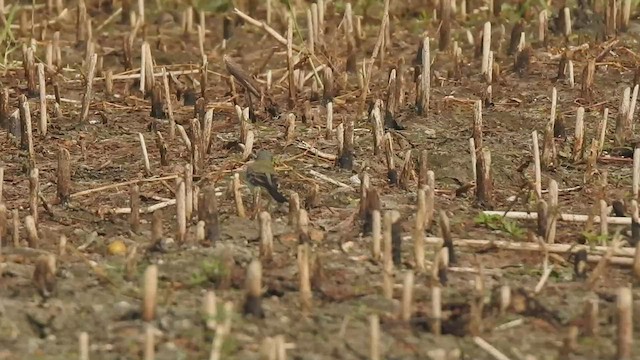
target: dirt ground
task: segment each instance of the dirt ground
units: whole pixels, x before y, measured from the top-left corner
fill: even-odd
[[[127,359],[143,357],[146,325],[154,326],[156,359],[208,359],[215,336],[206,328],[202,305],[206,291],[215,290],[221,319],[231,316],[231,331],[222,341],[221,359],[259,359],[264,338],[282,335],[288,345],[287,356],[294,359],[370,359],[369,315],[380,315],[380,359],[438,359],[433,350],[459,351],[463,359],[494,359],[473,341],[477,334],[511,359],[614,359],[617,340],[616,292],[620,287],[637,284],[629,265],[611,265],[593,289],[575,277],[571,254],[561,253],[549,260],[555,266],[541,293],[532,294],[542,274],[544,253],[460,246],[441,295],[446,316],[441,337],[431,333],[431,270],[416,272],[411,321],[404,323],[398,318],[404,273],[415,268],[412,235],[416,210],[417,168],[406,190],[388,182],[385,155],[373,155],[373,138],[368,115],[357,111],[362,106],[358,74],[345,71],[348,53],[344,37],[344,1],[326,1],[324,42],[314,56],[300,67],[310,74],[312,65],[329,64],[334,68],[335,90],[334,127],[344,121],[354,121],[354,166],[351,172],[297,147],[301,140],[326,153],[336,154],[336,137],[325,138],[325,106],[312,92],[310,78],[289,109],[286,48],[257,26],[236,21],[232,5],[223,0],[195,7],[195,24],[201,7],[206,13],[207,31],[204,44],[209,66],[206,107],[214,110],[211,148],[193,182],[199,186],[214,185],[218,196],[220,238],[215,242],[197,240],[197,211],[189,225],[185,243],[176,241],[176,206],[163,208],[164,237],[160,249],[152,243],[151,214],[142,214],[139,231],[132,231],[128,216],[113,210],[128,207],[131,180],[139,180],[142,209],[175,197],[175,180],[152,180],[180,173],[192,156],[179,135],[170,141],[168,122],[150,117],[151,101],[138,90],[139,79],[121,79],[120,75],[139,74],[142,36],[150,43],[156,70],[198,70],[200,62],[197,31],[184,35],[179,19],[188,4],[174,1],[146,2],[145,25],[133,42],[133,70],[124,69],[123,38],[132,28],[117,18],[98,29],[121,4],[107,10],[104,1],[86,1],[87,11],[92,20],[96,53],[103,58],[86,123],[80,122],[86,44],[76,42],[76,2],[65,2],[69,15],[59,20],[42,5],[32,12],[29,4],[18,4],[18,12],[6,8],[4,17],[16,27],[3,26],[0,48],[4,53],[0,83],[9,93],[10,114],[18,108],[18,95],[28,92],[21,48],[31,38],[31,31],[21,32],[17,25],[53,20],[42,40],[36,28],[36,62],[46,59],[45,50],[55,31],[59,31],[63,69],[47,71],[47,94],[53,94],[54,77],[62,99],[59,117],[54,111],[54,99],[48,101],[49,129],[45,138],[38,130],[39,104],[37,96],[30,98],[40,190],[38,249],[29,249],[24,225],[20,225],[20,248],[13,246],[12,211],[17,209],[20,221],[30,214],[28,155],[8,129],[0,129],[0,166],[5,169],[1,200],[9,212],[0,258],[0,359],[78,359],[78,335],[87,332],[91,359]],[[582,98],[583,68],[614,40],[603,38],[603,10],[574,8],[574,32],[568,37],[553,31],[560,8],[550,6],[547,44],[537,42],[537,19],[543,2],[494,2],[503,8],[498,17],[488,13],[485,2],[469,1],[466,20],[455,14],[450,34],[463,50],[459,76],[454,75],[451,49],[438,51],[440,21],[433,19],[434,5],[423,1],[393,1],[390,10],[390,41],[374,65],[368,101],[386,100],[388,72],[403,57],[406,99],[394,117],[406,129],[392,130],[396,167],[399,172],[408,149],[416,162],[420,151],[428,150],[428,166],[436,177],[435,209],[449,215],[453,238],[528,242],[536,221],[503,221],[483,216],[476,202],[468,139],[472,137],[473,107],[471,100],[482,99],[487,86],[473,45],[468,44],[466,30],[477,38],[486,20],[492,22],[492,48],[498,69],[494,75],[492,103],[483,108],[483,146],[491,150],[495,210],[535,211],[535,199],[523,179],[534,180],[533,163],[520,172],[516,170],[532,156],[531,132],[537,130],[541,138],[550,115],[552,87],[558,91],[557,120],[567,130],[555,139],[559,160],[556,168],[542,172],[543,189],[553,178],[561,189],[557,212],[594,215],[599,199],[631,201],[632,159],[615,155],[613,136],[623,88],[633,86],[637,66],[638,25],[632,16],[630,27],[597,62],[592,99]],[[302,312],[299,291],[296,230],[288,225],[287,205],[271,206],[275,244],[273,261],[262,263],[263,318],[243,314],[245,271],[251,260],[258,258],[259,220],[238,217],[229,185],[233,174],[245,168],[238,143],[240,128],[234,105],[247,106],[246,94],[236,81],[237,97],[230,90],[225,54],[265,85],[267,70],[272,70],[273,82],[270,93],[280,112],[275,119],[256,106],[254,150],[267,149],[273,152],[282,192],[298,192],[315,235],[309,247],[321,270],[314,269],[312,309]],[[403,235],[401,264],[396,264],[394,300],[385,299],[382,292],[383,264],[371,259],[371,235],[361,233],[358,184],[353,180],[364,168],[381,197],[382,210],[399,210]],[[588,150],[605,108],[609,109],[608,136],[593,176],[585,183],[586,162],[574,163],[570,158],[577,107],[585,106],[585,143]],[[353,13],[362,17],[363,40],[354,51],[358,70],[371,57],[380,27],[384,4],[375,1],[354,1]],[[413,72],[418,47],[423,35],[431,36],[431,105],[426,115],[416,114]],[[526,43],[531,46],[530,64],[524,74],[514,72],[514,55],[506,55],[512,28],[524,12]],[[150,264],[158,265],[158,301],[156,319],[148,323],[141,319],[143,273]],[[598,224],[558,221],[555,242],[564,244],[591,243],[599,230]],[[56,253],[55,292],[43,298],[32,278],[38,255]],[[71,161],[71,197],[67,205],[57,201],[57,160],[60,147],[69,150]],[[530,300],[525,311],[498,311],[494,293],[503,284]],[[470,303],[478,300],[474,285],[480,268],[484,288],[480,297],[484,306],[480,332],[469,329]],[[598,335],[585,334],[583,310],[587,299],[596,299],[600,307]],[[560,57],[568,48],[589,45],[571,53],[577,84],[572,88],[567,78],[557,79]],[[305,47],[307,2],[292,3],[298,27],[293,43]],[[189,130],[194,108],[173,98],[174,120]],[[285,4],[274,1],[272,28],[286,36]],[[151,123],[167,138],[169,165],[162,166]],[[296,114],[295,143],[285,144],[286,114]],[[261,21],[267,18],[263,2],[257,7],[239,2],[237,6]],[[152,173],[146,175],[138,133],[146,139]],[[223,19],[231,18],[234,32],[222,50]],[[115,74],[113,95],[106,94],[103,76],[108,68]],[[339,186],[311,175],[311,169],[349,186]],[[250,190],[241,188],[247,210],[253,210]],[[565,340],[573,324],[580,330],[575,343]],[[432,261],[440,246],[427,245],[425,258]],[[635,314],[640,314],[640,291],[633,290]],[[626,233],[628,226],[609,225],[608,243],[619,227]],[[307,99],[316,117],[303,121]],[[65,254],[59,255],[58,242],[63,234],[67,240]],[[441,236],[436,220],[425,236]],[[231,315],[221,311],[228,300],[235,306]],[[314,202],[306,200],[315,185],[319,188]],[[640,358],[640,343],[635,342],[632,358]],[[607,174],[607,187],[600,187],[603,172]],[[78,192],[118,184],[84,194]]]

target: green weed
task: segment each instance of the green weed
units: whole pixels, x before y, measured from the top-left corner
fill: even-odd
[[[191,279],[189,283],[192,286],[199,286],[204,284],[208,282],[217,283],[222,279],[228,275],[229,270],[224,263],[217,259],[211,259],[203,262],[198,270],[192,273]]]
[[[503,232],[514,238],[519,240],[523,238],[525,234],[525,230],[520,227],[514,220],[498,215],[490,215],[482,213],[473,218],[476,225],[485,227],[493,231]]]

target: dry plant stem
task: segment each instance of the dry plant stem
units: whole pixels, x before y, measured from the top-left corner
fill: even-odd
[[[397,175],[395,167],[395,154],[393,148],[393,140],[390,133],[385,133],[385,152],[387,164],[387,171],[389,180],[393,186],[397,183]]]
[[[537,213],[522,212],[516,211],[504,212],[506,211],[483,211],[484,214],[489,215],[498,215],[514,219],[533,220],[537,220]],[[584,222],[591,221],[594,223],[600,223],[601,219],[600,216],[594,216],[590,219],[590,215],[568,214],[560,213],[562,214],[557,214],[559,221]],[[622,225],[627,225],[631,224],[631,217],[607,217],[606,220],[609,224]]]
[[[482,148],[477,166],[477,171],[478,177],[476,181],[476,196],[478,203],[488,207],[492,207],[493,199],[493,182],[491,174],[491,155],[490,150],[486,148]]]
[[[45,77],[44,64],[38,63],[38,74],[40,106],[39,110],[40,112],[40,117],[39,130],[42,137],[45,137],[47,133],[47,114],[46,91],[46,85]]]
[[[375,102],[372,110],[369,117],[373,127],[374,155],[378,155],[383,150],[384,144],[384,130],[381,113],[380,106],[381,108],[381,100],[377,99]]]
[[[534,289],[534,294],[537,294],[541,292],[548,279],[550,275],[553,270],[553,265],[549,266],[545,266],[545,268],[541,277],[539,281]]]
[[[201,242],[202,242],[206,239],[205,228],[205,222],[201,220],[196,223],[196,241],[200,243]]]
[[[35,160],[35,154],[32,130],[31,115],[29,107],[29,103],[24,95],[20,95],[19,102],[20,110],[19,110],[22,133],[21,136],[21,148],[24,150],[28,150],[29,162],[29,168],[35,168],[36,165]]]
[[[599,202],[600,208],[600,218],[604,221],[600,221],[600,234],[603,238],[603,239],[600,245],[603,245],[603,243],[606,243],[606,239],[608,238],[608,232],[609,234],[608,227],[607,216],[609,212],[609,210],[607,204],[605,200],[601,199]]]
[[[360,217],[364,217],[366,215],[367,211],[371,210],[368,203],[368,194],[371,189],[370,176],[364,171],[359,175],[360,183],[360,194],[359,205],[359,213],[358,213]]]
[[[426,196],[426,206],[425,219],[424,226],[426,230],[430,229],[434,218],[435,204],[435,175],[433,171],[429,170],[427,173],[427,187],[425,188]]]
[[[537,131],[534,130],[532,133],[533,151],[534,166],[535,178],[535,189],[538,199],[542,199],[541,172],[541,165],[539,148]]]
[[[492,69],[489,69],[489,55],[491,43],[491,23],[487,21],[484,25],[482,35],[483,42],[482,47],[482,55],[481,74],[486,75]]]
[[[109,69],[105,72],[105,94],[109,97],[113,95],[113,70]]]
[[[634,257],[632,266],[633,268],[633,273],[636,278],[636,279],[640,279],[640,242],[636,244]]]
[[[439,17],[441,21],[440,29],[439,48],[440,51],[445,51],[449,46],[451,39],[451,18],[452,12],[456,11],[451,7],[455,4],[455,1],[440,1],[440,11]]]
[[[494,359],[499,360],[510,360],[509,358],[497,349],[480,337],[476,336],[473,339],[476,344],[486,352],[491,355]]]
[[[412,313],[412,303],[413,295],[414,279],[414,275],[413,271],[408,270],[405,274],[403,285],[403,290],[401,306],[401,320],[405,323],[409,323]]]
[[[428,151],[423,149],[420,153],[418,163],[419,168],[418,171],[418,189],[420,189],[427,184],[428,161]]]
[[[617,318],[618,322],[617,327],[617,350],[616,359],[621,360],[628,360],[632,359],[633,338],[633,301],[631,288],[623,287],[618,289],[616,302]]]
[[[254,138],[254,134],[252,130],[248,130],[247,132],[245,141],[244,146],[244,150],[242,156],[242,158],[245,162],[251,156],[253,149]]]
[[[35,63],[34,53],[35,49],[32,47],[27,47],[23,43],[23,65],[25,70],[25,74],[27,82],[27,92],[29,96],[34,96],[38,94],[36,91],[36,79],[37,71]]]
[[[571,60],[568,61],[569,84],[571,88],[574,88],[575,86],[574,67],[573,61]]]
[[[167,166],[169,165],[169,161],[167,157],[168,155],[168,150],[167,145],[162,134],[158,131],[156,131],[156,145],[158,149],[160,156],[160,162],[161,166]]]
[[[446,264],[450,263],[455,264],[457,261],[455,254],[450,226],[450,221],[445,211],[440,209],[439,216],[439,223],[441,231],[442,238],[444,239],[444,247],[446,247],[447,259]]]
[[[49,298],[54,294],[56,286],[56,279],[55,275],[56,271],[56,259],[54,255],[49,253],[44,253],[36,258],[35,263],[32,280],[40,295],[45,299]]]
[[[153,326],[149,325],[148,324],[145,328],[145,339],[144,356],[144,360],[155,360],[155,349],[154,330]]]
[[[616,235],[611,242],[610,246],[606,250],[587,280],[586,283],[589,289],[593,290],[597,284],[600,278],[604,276],[612,257],[614,256],[620,247],[620,240],[619,235]]]
[[[286,144],[292,144],[295,140],[295,127],[296,121],[295,123],[296,118],[295,114],[291,113],[290,112],[287,116],[286,132],[285,138],[286,140]]]
[[[552,91],[551,104],[551,110],[550,119],[546,126],[544,136],[543,149],[541,159],[541,164],[545,169],[549,169],[554,167],[556,162],[556,154],[554,138],[554,131],[556,115],[557,97],[557,91],[555,86]]]
[[[426,271],[425,265],[424,242],[424,225],[426,210],[426,194],[425,189],[418,189],[418,209],[416,213],[416,218],[413,236],[414,254],[414,259],[417,271],[422,272]]]
[[[315,44],[315,39],[312,14],[311,9],[307,9],[306,13],[307,19],[307,41],[308,43],[307,47],[311,55],[314,55],[315,51],[314,52]]]
[[[138,18],[141,23],[144,23],[145,17],[145,6],[144,1],[146,0],[138,0]]]
[[[2,254],[2,250],[1,252],[3,242],[6,242],[8,245],[8,241],[4,240],[7,233],[7,210],[6,205],[2,202],[0,200],[0,255]]]
[[[581,96],[587,100],[591,100],[593,96],[594,87],[595,65],[595,59],[593,59],[588,61],[583,71],[583,77],[581,87]]]
[[[29,199],[29,203],[30,213],[33,218],[36,227],[39,223],[38,208],[40,190],[39,181],[39,171],[36,167],[30,170],[29,179],[29,186],[30,190]]]
[[[598,316],[599,304],[599,300],[594,298],[586,300],[584,314],[586,318],[584,322],[585,323],[585,327],[584,331],[587,336],[596,336],[599,331],[599,321]]]
[[[430,45],[430,37],[425,37],[422,42],[421,65],[420,85],[419,94],[418,113],[422,115],[426,115],[430,106],[431,68]]]
[[[184,171],[185,193],[185,215],[187,223],[192,217],[192,214],[194,209],[193,202],[193,167],[189,164],[185,164]]]
[[[340,182],[329,177],[314,170],[309,170],[309,174],[319,179],[334,185],[353,191],[355,191],[355,189],[351,186],[347,184]]]
[[[326,139],[330,139],[333,131],[333,103],[334,102],[330,101],[326,104],[326,122],[325,137]]]
[[[251,25],[262,28],[278,42],[283,45],[287,46],[287,39],[286,39],[276,31],[265,23],[257,20],[244,13],[238,9],[234,8],[233,12]],[[299,46],[293,45],[292,47],[294,51],[301,52],[302,50]]]
[[[125,186],[140,182],[152,182],[168,180],[174,179],[179,176],[175,174],[173,175],[169,175],[161,177],[149,178],[145,178],[141,179],[131,180],[119,183],[106,185],[90,189],[84,190],[71,194],[69,198],[74,198],[87,195],[94,193]]]
[[[203,307],[203,312],[205,316],[205,323],[207,330],[214,331],[217,326],[217,305],[215,293],[212,291],[207,291],[204,298]]]
[[[482,133],[483,129],[482,112],[482,100],[478,100],[474,102],[474,108],[473,131],[473,137],[475,145],[474,151],[477,156],[483,147],[483,138]]]
[[[82,108],[80,118],[80,123],[86,123],[89,112],[90,104],[92,100],[93,95],[92,91],[96,68],[97,58],[97,54],[93,54],[91,57],[87,74],[85,91],[83,95],[82,102]]]
[[[558,207],[558,186],[556,181],[552,179],[549,184],[549,198],[548,202],[549,206],[547,226],[546,242],[551,244],[555,242],[556,228],[557,223]]]
[[[573,161],[577,163],[582,160],[584,151],[584,114],[585,110],[584,107],[579,107],[577,111],[576,117],[575,132],[575,136],[573,148]]]
[[[412,178],[413,172],[413,162],[411,157],[412,151],[407,149],[404,159],[403,164],[399,178],[399,186],[401,189],[408,190],[410,185],[409,182]]]
[[[308,212],[304,209],[300,209],[298,218],[296,231],[301,239],[299,239],[299,242],[303,242],[307,240],[309,235],[309,221]]]
[[[505,314],[510,305],[511,301],[511,289],[508,285],[504,285],[500,287],[500,312],[501,314]]]
[[[474,138],[469,138],[469,146],[471,157],[471,166],[473,177],[473,179],[477,179],[477,160],[476,147]]]
[[[630,17],[631,9],[631,0],[623,0],[622,7],[621,29],[622,32],[626,32],[628,30]]]
[[[186,131],[182,125],[177,124],[176,127],[177,128],[181,138],[184,143],[186,148],[187,148],[187,151],[191,153],[193,151],[192,146],[192,144]]]
[[[176,202],[176,208],[177,230],[176,237],[179,244],[183,244],[186,239],[187,222],[186,213],[186,191],[185,187],[186,185],[184,180],[180,178],[177,179]]]
[[[299,270],[299,282],[300,298],[302,310],[306,312],[310,310],[311,308],[312,299],[311,286],[309,274],[309,244],[303,244],[298,246],[298,255],[297,257]]]
[[[153,212],[151,225],[151,239],[152,243],[158,245],[163,238],[163,218],[161,209]]]
[[[454,247],[462,247],[481,248],[491,246],[501,249],[519,251],[523,251],[542,252],[547,251],[550,253],[562,253],[577,252],[579,249],[570,244],[545,244],[543,249],[539,243],[531,242],[517,242],[502,240],[470,239],[453,239]],[[618,247],[613,250],[613,255],[617,257],[625,258],[629,259],[634,257],[634,249],[630,247]],[[425,245],[431,245],[440,246],[444,243],[444,239],[440,237],[425,237]],[[590,255],[604,255],[610,248],[602,246],[594,246],[590,251]],[[408,241],[411,237],[404,237],[402,241]]]
[[[442,315],[442,311],[441,288],[439,285],[431,286],[431,311],[432,323],[431,330],[434,335],[439,336],[441,333],[442,325],[441,327]]]
[[[633,120],[633,119],[635,112],[635,108],[637,103],[638,93],[640,89],[640,85],[636,84],[633,89],[630,102],[629,109],[628,109],[626,122],[631,124],[632,131],[634,129]]]
[[[637,200],[640,194],[640,148],[635,148],[633,155],[633,163],[632,186],[632,192],[633,198]]]
[[[389,4],[390,0],[384,0],[384,6],[383,15],[377,40],[372,53],[366,73],[365,72],[364,82],[360,99],[361,103],[359,113],[361,113],[364,108],[366,100],[369,90],[369,86],[374,64],[381,49],[384,38],[385,30],[388,25],[389,21]],[[365,65],[363,62],[363,66]]]
[[[288,222],[290,227],[294,229],[298,227],[297,226],[298,214],[300,210],[300,201],[299,194],[295,192],[292,192],[289,198],[289,203]]]
[[[138,133],[139,140],[142,151],[144,167],[145,172],[147,176],[151,176],[152,174],[148,153],[144,137],[142,133]]]
[[[261,260],[266,261],[270,261],[273,257],[273,235],[271,225],[271,217],[269,213],[264,211],[259,214],[260,236],[260,256]]]
[[[0,90],[0,128],[8,128],[9,124],[9,91],[6,87]]]
[[[564,17],[564,26],[565,26],[564,30],[564,34],[567,38],[568,37],[572,34],[572,30],[571,17],[570,8],[565,6],[563,15]]]
[[[146,47],[149,46],[147,42],[143,42],[141,46],[141,58],[139,78],[140,79],[139,84],[139,88],[140,92],[144,95],[146,90],[145,87],[147,82],[146,75],[146,65],[149,60],[147,58],[147,54]]]
[[[12,235],[13,245],[16,249],[20,247],[20,234],[19,230],[20,228],[20,224],[19,213],[17,209],[13,209],[12,212]]]
[[[380,360],[380,325],[379,316],[375,314],[369,315],[370,333],[370,343],[369,360]]]
[[[244,313],[260,317],[264,317],[262,306],[260,301],[262,293],[262,266],[260,260],[253,259],[247,268],[247,271],[245,283],[246,294],[245,296]]]
[[[383,296],[387,299],[393,299],[394,269],[394,265],[392,255],[392,227],[397,211],[391,210],[385,212],[384,216],[383,233]]]
[[[79,335],[79,359],[82,360],[89,360],[89,337],[87,333],[82,331]]]
[[[143,50],[145,53],[145,57],[146,61],[143,67],[142,65],[140,70],[144,71],[145,75],[143,83],[144,83],[145,89],[141,91],[146,95],[151,92],[155,86],[154,66],[154,62],[151,51],[150,45],[146,41],[143,44]]]
[[[616,120],[615,135],[615,146],[625,146],[629,134],[632,128],[632,124],[628,120],[628,115],[630,103],[630,88],[626,87],[623,92],[620,106],[618,115]]]
[[[372,221],[372,257],[374,261],[379,261],[381,258],[381,247],[382,235],[381,218],[381,214],[379,210],[375,209],[371,211]]]
[[[158,273],[158,269],[156,265],[151,265],[146,268],[144,275],[143,292],[143,300],[142,319],[147,322],[153,321],[155,318],[156,307],[157,301],[157,289]]]
[[[24,220],[24,224],[27,235],[27,240],[29,248],[38,248],[39,240],[36,224],[35,220],[32,215],[27,215]]]
[[[57,181],[57,195],[58,199],[61,204],[65,204],[69,199],[70,195],[71,183],[71,167],[70,154],[68,150],[60,146],[58,156]]]
[[[290,108],[293,108],[296,98],[296,88],[294,74],[294,65],[295,65],[293,57],[293,21],[290,16],[288,19],[287,43],[287,54],[288,76],[289,102]]]
[[[173,141],[175,134],[175,120],[173,110],[172,100],[166,68],[162,68],[162,77],[164,92],[165,99],[167,106],[167,112],[169,119],[169,141]]]
[[[267,336],[262,341],[260,349],[261,359],[270,360],[277,360],[278,355],[276,346],[276,342],[274,338]]]
[[[239,173],[235,173],[233,179],[233,193],[236,209],[237,215],[242,218],[246,218],[246,213],[241,194],[240,189],[241,186],[240,175]]]
[[[138,233],[140,226],[140,192],[138,184],[133,184],[130,189],[130,205],[131,211],[129,220],[131,229],[134,233]]]

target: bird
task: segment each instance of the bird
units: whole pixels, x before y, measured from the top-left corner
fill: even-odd
[[[257,187],[265,189],[273,199],[279,203],[287,202],[288,200],[283,194],[279,192],[278,187],[277,180],[273,166],[273,155],[268,150],[260,150],[257,154],[255,162],[249,164],[246,171],[243,175],[250,188]]]

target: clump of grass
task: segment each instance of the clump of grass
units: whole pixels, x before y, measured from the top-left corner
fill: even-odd
[[[519,240],[523,238],[525,234],[525,230],[518,225],[516,221],[499,215],[492,215],[481,213],[474,218],[474,222],[476,225],[485,227],[493,231],[502,232],[507,234],[515,239]]]
[[[219,259],[212,259],[203,261],[198,269],[192,273],[191,278],[189,284],[192,286],[199,286],[209,282],[216,284],[220,282],[224,279],[229,275],[229,270],[223,261]]]
[[[591,247],[598,245],[607,243],[610,239],[610,237],[606,234],[602,234],[587,230],[586,230],[581,233],[581,236],[585,239],[585,243]]]

